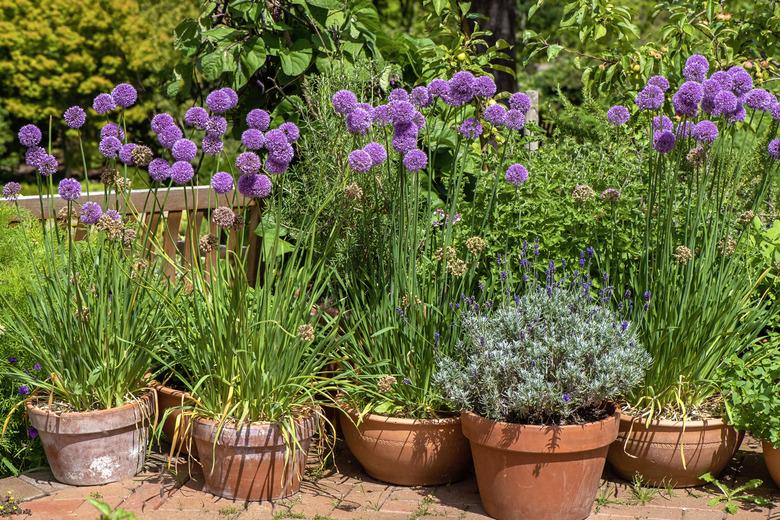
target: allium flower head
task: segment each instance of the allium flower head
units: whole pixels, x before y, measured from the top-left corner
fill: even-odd
[[[177,141],[183,137],[183,133],[179,127],[174,124],[166,127],[161,130],[157,135],[158,140],[161,145],[168,149],[172,148],[172,147]]]
[[[231,109],[237,106],[239,99],[237,93],[231,87],[225,87],[220,90],[228,97],[230,103],[228,108]]]
[[[718,127],[711,121],[707,120],[703,120],[698,123],[695,126],[692,133],[693,138],[698,141],[708,143],[712,143],[718,136]]]
[[[684,265],[693,259],[693,253],[686,245],[680,245],[675,248],[673,255],[673,257],[679,265]]]
[[[101,139],[107,137],[111,136],[115,137],[121,141],[124,140],[125,135],[123,130],[116,124],[110,122],[101,127],[100,134]]]
[[[418,86],[413,88],[411,93],[409,97],[411,102],[418,108],[423,108],[429,106],[433,101],[433,97],[425,86]]]
[[[211,215],[213,223],[220,227],[225,229],[232,228],[236,221],[236,216],[233,210],[228,207],[222,206],[214,209]]]
[[[695,117],[698,113],[698,106],[703,98],[703,89],[700,83],[692,81],[686,81],[672,97],[673,106],[676,114],[686,116]]]
[[[412,120],[412,124],[416,127],[418,131],[425,127],[426,123],[425,117],[420,111],[415,111]]]
[[[780,139],[772,139],[768,145],[768,152],[771,157],[775,159],[780,159]]]
[[[105,114],[115,109],[116,107],[116,103],[110,94],[105,93],[101,93],[94,98],[92,108],[99,114]]]
[[[732,90],[734,83],[732,76],[728,72],[722,71],[715,71],[709,79],[705,80],[702,84],[705,95],[714,95],[721,90]]]
[[[406,101],[395,101],[388,104],[390,117],[393,124],[396,125],[407,123],[412,123],[416,111],[413,105]]]
[[[249,128],[242,133],[241,141],[244,147],[250,150],[258,150],[262,149],[265,144],[265,137],[263,133],[259,130],[253,128]]]
[[[426,153],[418,149],[414,149],[409,151],[404,155],[403,164],[406,170],[410,172],[416,172],[424,169],[427,165],[428,159]]]
[[[228,111],[232,108],[232,100],[229,94],[220,88],[208,94],[206,98],[206,105],[211,112],[215,114],[221,114]]]
[[[3,186],[2,193],[3,197],[7,200],[14,200],[18,197],[21,192],[21,186],[18,182],[10,181]]]
[[[286,172],[289,166],[289,162],[281,159],[273,155],[269,155],[264,164],[265,169],[269,174],[276,175],[280,175]]]
[[[658,116],[654,116],[652,120],[652,127],[655,132],[660,130],[667,131],[671,131],[673,128],[673,124],[670,118],[664,115],[660,115]]]
[[[281,147],[273,148],[269,148],[269,159],[278,163],[284,163],[288,164],[292,161],[294,154],[294,149],[289,143],[285,143],[285,145]]]
[[[190,162],[194,160],[197,154],[198,149],[196,144],[192,141],[183,137],[175,142],[171,149],[172,156],[177,161],[183,161]]]
[[[463,136],[468,139],[474,139],[482,135],[483,131],[482,126],[477,119],[473,118],[466,118],[461,125],[458,131]]]
[[[351,152],[348,157],[348,162],[350,167],[353,171],[363,173],[369,171],[373,165],[373,161],[371,156],[366,150],[359,149]]]
[[[760,88],[755,88],[746,93],[744,104],[755,110],[766,111],[770,110],[775,102],[774,96],[764,89]]]
[[[260,109],[253,109],[249,111],[246,117],[246,120],[248,127],[262,131],[266,131],[270,125],[270,121],[271,121],[269,113],[267,111]]]
[[[634,102],[640,110],[657,110],[663,106],[664,100],[664,92],[658,87],[654,85],[648,85],[636,95]]]
[[[417,133],[396,133],[392,139],[392,145],[395,150],[400,153],[404,154],[409,151],[415,149],[417,146]]]
[[[746,112],[744,106],[739,102],[737,108],[733,113],[728,114],[726,118],[728,122],[733,124],[737,122],[744,121],[746,116]]]
[[[510,109],[506,115],[505,126],[510,129],[519,131],[523,129],[525,125],[525,117],[522,111],[515,109]]]
[[[122,142],[116,137],[112,136],[108,136],[101,139],[99,146],[99,152],[105,157],[109,158],[113,158],[117,157],[118,153],[122,146]]]
[[[289,143],[295,142],[299,139],[300,135],[300,131],[298,127],[294,123],[290,122],[286,122],[281,124],[278,128],[280,130],[285,134]]]
[[[25,164],[32,167],[38,167],[47,154],[46,150],[39,146],[34,146],[28,148],[25,154]]]
[[[687,60],[683,70],[683,74],[686,79],[690,81],[703,82],[707,75],[709,70],[709,62],[704,56],[696,54],[689,57]]]
[[[79,106],[73,106],[64,111],[63,118],[67,126],[72,129],[78,129],[82,127],[85,123],[86,119],[86,112]]]
[[[522,92],[516,92],[510,96],[509,103],[510,109],[517,110],[521,112],[525,115],[530,110],[531,106],[531,102],[530,97],[526,94]]]
[[[260,158],[254,152],[243,152],[237,156],[235,163],[238,170],[244,174],[256,174],[260,171],[261,165]]]
[[[371,142],[364,146],[363,149],[371,158],[372,162],[372,166],[377,166],[382,164],[386,161],[387,157],[387,152],[384,146],[379,143],[375,142]]]
[[[218,155],[222,151],[224,147],[224,143],[219,137],[215,137],[207,135],[203,138],[201,143],[201,147],[205,155]]]
[[[659,88],[665,93],[670,87],[669,81],[666,77],[659,75],[655,75],[650,78],[647,82],[648,85],[653,85]]]
[[[175,120],[170,114],[166,113],[160,113],[152,117],[151,123],[151,127],[154,132],[159,134],[162,131],[167,127],[175,125]]]
[[[218,172],[213,175],[210,183],[213,190],[218,194],[224,194],[228,193],[232,191],[234,183],[233,178],[229,173],[225,172]]]
[[[390,93],[388,97],[388,102],[399,101],[409,101],[409,93],[405,89],[401,88],[394,88]]]
[[[103,213],[101,206],[95,202],[89,201],[84,203],[81,207],[79,214],[79,218],[82,223],[88,225],[93,225],[97,223]]]
[[[753,81],[751,75],[743,68],[739,66],[735,66],[730,68],[727,72],[731,77],[732,81],[732,90],[735,95],[739,96],[748,93],[753,87]]]
[[[50,176],[56,173],[58,169],[59,164],[56,158],[52,154],[45,153],[40,159],[37,165],[37,169],[42,176]]]
[[[73,201],[77,199],[81,196],[81,187],[78,180],[71,178],[65,178],[58,183],[58,193],[61,198],[66,201]]]
[[[728,115],[736,111],[739,103],[737,97],[731,92],[726,90],[722,90],[714,97],[714,106],[713,115]]]
[[[385,126],[391,124],[392,120],[391,119],[390,109],[389,105],[385,104],[384,105],[380,105],[374,108],[372,115],[372,122],[378,126]]]
[[[519,186],[520,184],[525,183],[528,179],[529,174],[527,169],[522,165],[518,163],[514,163],[507,168],[505,175],[505,181],[515,186]]]
[[[500,127],[504,125],[506,121],[507,115],[507,109],[502,105],[497,103],[487,106],[483,113],[483,118],[492,125],[496,127]]]
[[[288,142],[286,134],[279,129],[269,130],[265,135],[265,146],[270,152],[283,150],[289,146],[289,142]]]
[[[776,102],[771,108],[770,111],[774,120],[776,121],[780,121],[780,102]]]
[[[122,145],[118,153],[118,156],[121,162],[126,165],[133,165],[134,163],[132,152],[136,148],[136,144],[132,143],[129,143]]]
[[[154,182],[161,182],[167,180],[170,176],[170,167],[169,163],[165,160],[160,158],[156,158],[151,161],[148,166],[148,169],[150,177]]]
[[[630,119],[630,115],[629,111],[625,106],[621,105],[615,105],[610,108],[607,113],[607,119],[612,125],[619,126],[624,125]]]
[[[354,108],[346,117],[346,123],[347,129],[350,133],[362,135],[366,134],[371,127],[372,123],[372,116],[366,111],[359,108]],[[407,102],[403,102],[405,103],[411,105]]]
[[[205,124],[204,129],[208,136],[215,138],[221,137],[223,135],[227,132],[227,121],[223,116],[214,115],[216,116],[211,116]]]
[[[358,102],[356,95],[352,91],[346,90],[340,90],[333,95],[331,99],[335,111],[340,114],[345,115],[355,109]]]
[[[186,184],[194,177],[194,170],[191,164],[185,161],[176,161],[170,168],[170,177],[176,184],[182,185]]]
[[[209,118],[208,112],[203,107],[195,106],[188,109],[185,114],[184,121],[187,126],[203,130]]]
[[[428,90],[429,94],[433,97],[438,97],[446,100],[449,94],[449,86],[448,82],[442,79],[437,78],[431,81],[428,86]]]
[[[675,136],[673,132],[666,130],[662,130],[655,133],[653,137],[653,146],[655,150],[662,154],[670,153],[675,148]]]
[[[272,184],[270,178],[265,175],[259,174],[243,174],[238,181],[238,189],[240,193],[246,197],[253,198],[265,198],[269,196],[272,190]]]
[[[121,222],[122,218],[120,214],[117,210],[113,209],[109,209],[104,212],[106,216],[117,222]]]
[[[620,199],[621,195],[620,191],[614,188],[607,188],[601,193],[600,198],[605,201],[612,203],[616,203]]]
[[[116,85],[112,91],[111,96],[115,104],[120,107],[128,108],[135,104],[137,97],[137,91],[133,86],[127,83],[123,83]]]
[[[444,101],[453,106],[461,106],[472,100],[475,94],[475,77],[471,72],[465,71],[455,73],[448,83],[449,91],[447,96]]]
[[[489,98],[495,95],[497,90],[497,87],[494,80],[491,76],[485,75],[476,78],[474,82],[474,87],[475,95],[482,97]]]
[[[26,147],[38,146],[42,139],[42,134],[40,129],[36,126],[32,124],[27,124],[22,126],[18,133],[19,143]]]

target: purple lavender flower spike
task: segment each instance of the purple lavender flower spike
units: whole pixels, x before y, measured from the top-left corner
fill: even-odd
[[[111,97],[116,105],[123,108],[128,108],[135,104],[137,97],[137,91],[133,86],[127,83],[122,83],[115,86],[111,93]]]
[[[218,172],[213,175],[210,183],[213,190],[218,194],[225,194],[233,191],[234,183],[233,177],[229,173],[225,172]]]
[[[183,138],[176,141],[172,147],[171,152],[174,160],[189,162],[193,161],[197,155],[198,148],[194,142],[185,138]]]
[[[619,126],[623,125],[629,121],[630,117],[629,110],[625,106],[621,105],[615,105],[610,108],[607,113],[607,119],[611,124],[615,126]]]
[[[78,180],[71,178],[65,178],[60,181],[58,185],[58,195],[64,200],[70,202],[78,199],[81,195],[81,187]]]
[[[421,150],[415,149],[409,151],[404,155],[403,164],[406,170],[410,172],[416,172],[424,169],[427,165],[428,159],[426,154]]]
[[[483,113],[483,118],[492,125],[496,127],[500,127],[504,125],[506,121],[507,117],[507,109],[502,105],[497,103],[487,106]]]
[[[356,96],[352,91],[346,90],[340,90],[333,95],[331,99],[334,109],[338,114],[346,115],[356,108],[358,101]]]
[[[100,217],[103,213],[101,206],[95,202],[89,201],[84,203],[81,207],[79,214],[79,218],[82,223],[88,225],[93,225],[97,223]]]
[[[662,154],[667,154],[674,150],[676,138],[674,134],[670,131],[666,130],[662,130],[655,133],[653,137],[653,146],[655,150]]]
[[[529,176],[528,170],[522,165],[518,163],[515,163],[509,166],[505,174],[505,181],[513,185],[518,186],[527,181]]]
[[[265,131],[269,128],[271,119],[267,111],[260,109],[253,109],[249,111],[246,117],[246,120],[248,127],[262,131]]]
[[[263,148],[265,144],[265,137],[263,133],[259,130],[253,128],[249,128],[242,133],[241,141],[244,146],[245,147],[250,150],[259,150]]]
[[[169,163],[165,160],[160,158],[155,158],[149,163],[148,168],[149,174],[152,181],[157,182],[162,182],[166,180],[170,177],[170,167]]]
[[[683,74],[686,79],[690,81],[702,82],[706,77],[709,70],[709,62],[703,55],[695,54],[688,58],[684,67]]]
[[[86,120],[86,112],[79,106],[73,106],[64,111],[63,118],[67,126],[72,129],[79,129],[85,124]]]
[[[42,132],[38,127],[32,124],[26,124],[19,129],[18,136],[20,144],[28,148],[39,145],[42,139]]]
[[[97,113],[102,115],[112,111],[116,108],[116,104],[114,100],[110,94],[105,93],[101,93],[94,98],[92,107]]]
[[[708,120],[703,120],[698,123],[695,126],[692,133],[693,138],[698,141],[708,143],[712,143],[718,136],[718,129],[716,124]]]
[[[185,161],[176,161],[170,168],[170,176],[171,180],[180,185],[186,184],[194,177],[194,170],[191,164]]]
[[[208,112],[203,107],[195,106],[188,109],[185,114],[184,121],[187,126],[203,130],[209,118]]]

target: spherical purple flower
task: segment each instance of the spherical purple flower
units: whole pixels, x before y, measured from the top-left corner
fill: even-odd
[[[114,87],[111,93],[111,96],[116,105],[120,107],[127,108],[131,107],[137,101],[137,91],[133,86],[127,83],[121,83]]]
[[[272,190],[272,184],[270,178],[265,175],[259,174],[244,174],[239,177],[238,184],[238,189],[240,193],[246,197],[253,198],[265,198],[269,196]]]
[[[29,147],[25,153],[25,164],[32,167],[38,167],[42,160],[47,154],[46,150],[39,146],[32,146],[34,147]]]
[[[278,129],[268,131],[265,135],[265,146],[269,151],[280,150],[289,147],[289,142],[287,141],[287,137],[282,131]]]
[[[265,144],[265,137],[263,133],[259,130],[252,128],[245,130],[242,134],[241,141],[244,146],[245,147],[250,150],[258,150],[262,149]]]
[[[428,86],[428,90],[429,94],[433,97],[439,97],[445,100],[449,95],[449,84],[445,80],[437,78],[431,81]]]
[[[166,128],[170,126],[174,126],[175,122],[174,118],[168,113],[160,113],[152,117],[151,123],[151,127],[154,132],[158,134]]]
[[[416,107],[421,108],[429,106],[432,102],[433,98],[425,86],[418,86],[413,88],[409,97],[409,99]]]
[[[258,130],[263,131],[267,130],[270,124],[271,119],[269,114],[267,111],[260,109],[253,109],[249,111],[246,117],[246,121],[249,128],[257,129]]]
[[[26,385],[21,385],[18,391],[19,395],[29,395],[30,393],[29,387]]]
[[[675,143],[675,136],[673,132],[666,130],[662,130],[655,133],[653,137],[653,146],[655,150],[662,154],[670,153],[674,149]]]
[[[648,85],[636,95],[634,102],[640,110],[658,110],[664,104],[664,92],[658,87],[654,85]]]
[[[780,121],[780,102],[776,102],[771,108],[770,111],[774,120],[776,121]]]
[[[278,128],[280,130],[285,134],[289,143],[295,142],[299,139],[300,135],[300,131],[298,127],[294,123],[290,122],[286,122],[281,124]]]
[[[690,81],[703,82],[707,75],[709,70],[709,62],[703,55],[696,54],[689,57],[687,60],[683,70],[683,74],[686,79]]]
[[[459,133],[468,139],[474,139],[480,136],[483,132],[483,128],[477,119],[473,118],[467,118],[461,125],[459,129]]]
[[[294,155],[294,150],[292,146],[288,143],[286,143],[285,146],[280,147],[269,150],[269,154],[268,158],[275,162],[280,163],[287,163],[291,162]]]
[[[659,88],[665,93],[670,87],[669,81],[666,77],[659,75],[655,75],[650,78],[647,82],[648,85],[653,85]]]
[[[364,146],[363,149],[371,158],[372,162],[372,166],[376,166],[381,164],[385,162],[387,158],[387,152],[384,146],[379,143],[375,142],[371,142]]]
[[[225,87],[220,90],[228,97],[230,103],[228,108],[231,109],[237,106],[239,99],[237,93],[231,87]]]
[[[620,126],[626,124],[630,118],[629,110],[625,106],[621,105],[615,105],[610,108],[607,113],[607,119],[612,125],[616,126]]]
[[[148,166],[149,175],[152,180],[156,182],[161,182],[167,180],[170,176],[170,167],[169,163],[165,160],[160,158],[156,158],[151,161]]]
[[[737,122],[744,121],[746,116],[746,112],[743,105],[740,103],[735,111],[727,115],[727,121],[732,124]]]
[[[385,126],[391,124],[391,118],[390,109],[389,105],[385,104],[384,105],[380,105],[374,108],[372,115],[372,122],[378,126]]]
[[[515,109],[510,109],[506,115],[505,126],[510,129],[515,130],[522,130],[525,125],[525,116],[521,110]]]
[[[257,174],[261,167],[261,162],[259,157],[254,152],[244,152],[239,154],[235,162],[236,167],[244,174]]]
[[[194,160],[197,154],[197,145],[192,141],[183,137],[182,139],[177,140],[171,148],[171,152],[174,160],[190,162]]]
[[[211,112],[217,114],[221,114],[229,110],[232,106],[230,95],[221,89],[213,91],[206,96],[206,105]]]
[[[18,133],[19,142],[24,146],[29,148],[30,147],[37,146],[41,142],[42,136],[41,130],[36,126],[32,124],[22,126]]]
[[[126,165],[133,165],[134,163],[131,153],[132,154],[133,149],[137,146],[133,143],[129,143],[122,145],[118,153],[118,156],[121,162]]]
[[[117,210],[113,209],[109,209],[104,212],[104,214],[113,220],[117,222],[121,222],[122,218],[120,214]]]
[[[476,78],[474,82],[474,87],[475,95],[487,98],[489,98],[496,94],[497,88],[495,82],[491,76],[485,75]]]
[[[394,88],[390,93],[388,97],[388,102],[399,101],[409,101],[409,93],[405,89],[401,88]]]
[[[21,192],[21,186],[18,182],[10,181],[3,186],[2,195],[7,200],[14,200],[18,197]]]
[[[366,111],[359,108],[355,108],[346,116],[346,123],[347,129],[350,133],[362,135],[366,134],[371,127],[372,123],[372,116]],[[405,103],[411,105],[405,101]]]
[[[185,161],[178,161],[171,165],[169,172],[171,180],[180,185],[183,185],[189,182],[194,176],[194,170],[191,164]]]
[[[748,93],[753,87],[753,80],[749,73],[743,68],[739,66],[735,66],[730,68],[727,72],[731,78],[732,82],[732,90],[735,95],[739,96]]]
[[[93,225],[97,223],[103,213],[101,206],[95,202],[89,201],[84,203],[81,207],[79,214],[79,218],[82,223],[88,225]]]
[[[66,201],[73,201],[77,199],[81,196],[81,187],[78,180],[71,178],[65,178],[58,183],[58,193],[61,198]]]
[[[230,192],[233,190],[234,182],[233,177],[229,173],[225,172],[216,172],[212,177],[211,182],[211,186],[214,191],[218,194],[225,194]]]
[[[652,127],[655,132],[660,131],[671,131],[673,128],[673,124],[670,118],[664,115],[654,116],[652,120]]]
[[[693,130],[692,135],[694,139],[701,142],[712,143],[718,136],[718,127],[711,121],[707,120],[703,120],[696,124]]]
[[[370,170],[373,165],[373,161],[371,156],[366,150],[353,150],[348,157],[348,162],[351,169],[357,172],[366,172]]]
[[[417,133],[398,133],[393,136],[392,141],[392,145],[395,150],[399,153],[404,154],[409,151],[415,149],[417,146]]]
[[[698,105],[702,100],[704,94],[703,89],[701,84],[693,81],[686,81],[673,96],[672,100],[675,111],[678,115],[682,115],[694,117],[698,114]]]
[[[496,127],[504,126],[507,118],[507,109],[502,105],[497,103],[487,106],[483,113],[483,118],[492,125]]]
[[[527,168],[517,162],[509,166],[505,174],[505,180],[509,183],[518,186],[523,183],[527,181],[529,174]]]
[[[64,111],[63,118],[67,126],[72,129],[78,129],[82,127],[85,123],[86,119],[86,112],[79,106],[73,106]]]
[[[406,123],[412,123],[416,111],[413,105],[406,101],[395,101],[388,104],[390,117],[393,124],[396,125]]]
[[[675,135],[678,139],[682,139],[691,137],[694,129],[695,125],[692,121],[685,121],[678,123],[675,129]]]
[[[412,123],[418,131],[425,127],[426,123],[425,117],[420,111],[415,111],[412,119]]]
[[[114,100],[110,94],[102,93],[94,98],[92,108],[99,114],[105,114],[115,109],[116,108],[116,104]]]
[[[101,126],[100,135],[101,139],[107,137],[111,136],[115,137],[121,141],[124,140],[124,131],[117,124],[108,122],[102,128]]]
[[[213,156],[218,154],[224,149],[224,144],[222,140],[218,137],[207,136],[202,139],[201,146],[204,154]]]
[[[526,94],[522,92],[516,92],[510,96],[509,101],[510,109],[519,110],[525,115],[531,108],[531,102],[530,97]]]
[[[475,94],[475,77],[470,71],[459,71],[448,81],[449,92],[444,101],[452,106],[461,106],[472,100]]]
[[[768,145],[768,152],[771,157],[775,159],[780,159],[780,139],[773,139]]]
[[[56,173],[59,165],[57,160],[52,154],[45,153],[40,159],[37,166],[39,173],[43,176],[50,176]]]
[[[185,114],[184,121],[187,126],[199,129],[204,129],[209,117],[208,113],[203,107],[195,106],[188,109]]]
[[[337,113],[344,115],[349,113],[356,108],[358,101],[356,96],[352,91],[346,90],[340,90],[331,97],[333,107]]]
[[[220,137],[227,132],[227,121],[224,117],[220,116],[211,116],[205,124],[204,129],[208,136],[216,138]]]
[[[776,100],[773,97],[769,92],[761,88],[755,88],[746,93],[744,104],[755,110],[765,111],[769,111]]]
[[[726,90],[722,90],[714,97],[714,106],[713,115],[728,115],[736,111],[739,103],[737,97],[731,92]]]
[[[157,136],[159,141],[161,145],[168,149],[172,148],[172,147],[177,141],[183,137],[183,133],[179,127],[174,124],[166,127],[161,130]]]
[[[274,175],[278,175],[282,174],[286,172],[289,166],[289,162],[281,161],[275,159],[273,155],[269,155],[264,164],[266,171],[270,174]]]
[[[111,158],[115,158],[122,146],[122,142],[116,137],[112,136],[108,136],[101,139],[99,146],[99,151],[104,157]]]
[[[403,158],[403,165],[408,172],[416,172],[424,169],[427,165],[428,159],[426,153],[418,149],[413,149],[406,153]]]

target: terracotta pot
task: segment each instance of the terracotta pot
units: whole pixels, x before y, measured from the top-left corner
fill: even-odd
[[[589,516],[600,481],[608,448],[617,436],[619,418],[617,413],[603,420],[587,424],[553,427],[548,426],[513,424],[489,420],[466,411],[462,416],[463,432],[470,442],[480,496],[485,512],[498,520],[582,520]]]
[[[341,427],[344,439],[351,452],[369,475],[380,481],[407,486],[430,486],[455,482],[464,478],[471,465],[467,440],[463,435],[459,418],[428,419],[424,420],[397,418],[373,414],[366,415],[357,427],[353,422],[359,418],[355,411],[346,411],[341,416]]]
[[[86,412],[54,413],[40,408],[32,401],[25,404],[31,425],[38,431],[51,470],[56,480],[69,485],[100,485],[135,476],[144,466],[149,431],[150,415],[154,413],[153,394],[148,394],[139,400],[111,409]]]
[[[672,486],[678,488],[698,486],[705,483],[698,478],[708,472],[716,476],[724,469],[738,448],[741,437],[734,428],[717,418],[704,421],[685,421],[684,431],[682,421],[655,420],[647,428],[644,421],[621,413],[619,434],[609,451],[608,460],[616,472],[624,479],[631,481],[638,472],[645,484],[660,487]],[[682,453],[686,459],[684,467]]]
[[[197,449],[194,442],[191,442],[191,417],[187,414],[183,416],[180,407],[194,403],[188,393],[154,382],[150,386],[157,391],[158,417],[161,421],[165,417],[163,424],[163,431],[167,438],[172,444],[174,454],[186,454],[190,453],[193,457],[197,457]],[[181,416],[177,431],[176,421]],[[166,418],[165,414],[166,410],[171,410]]]
[[[250,501],[269,501],[287,497],[298,492],[305,468],[307,454],[317,426],[317,414],[296,420],[297,448],[285,444],[280,427],[276,424],[256,422],[240,424],[226,423],[222,429],[215,445],[218,423],[209,419],[199,418],[194,421],[193,435],[203,468],[205,483],[204,490],[220,497]]]
[[[777,486],[780,487],[780,449],[776,448],[768,441],[762,441],[762,447],[764,455],[764,459],[770,475]]]

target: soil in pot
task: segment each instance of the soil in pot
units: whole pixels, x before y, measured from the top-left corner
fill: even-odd
[[[602,420],[580,425],[551,426],[514,424],[492,421],[466,411],[461,417],[464,433],[470,442],[478,486],[483,507],[491,517],[501,520],[583,520],[589,516],[598,488],[609,446],[616,439],[619,418],[617,413]]]
[[[154,394],[147,394],[138,400],[112,409],[83,412],[57,412],[48,410],[44,403],[38,404],[33,401],[28,402],[26,406],[31,425],[38,431],[51,470],[56,480],[66,484],[79,486],[100,485],[133,477],[143,469],[151,420],[155,411]]]
[[[287,497],[298,492],[305,468],[307,454],[317,427],[317,414],[296,420],[297,445],[285,444],[280,426],[270,423],[226,423],[218,433],[219,424],[214,420],[199,418],[194,420],[193,435],[203,468],[205,484],[204,490],[220,497],[249,501],[269,501]]]
[[[165,436],[171,442],[173,454],[190,455],[197,458],[197,449],[191,435],[191,419],[189,415],[182,413],[181,407],[193,404],[189,394],[181,390],[157,383],[152,383],[151,387],[157,391],[158,418],[164,421],[162,427]],[[172,410],[166,414],[166,410]]]
[[[354,423],[359,419],[357,413],[350,411],[342,414],[340,423],[344,439],[351,452],[369,475],[378,480],[403,486],[424,486],[439,485],[458,481],[465,477],[471,466],[467,439],[463,435],[459,417],[421,420],[397,418],[373,414],[366,415],[357,427]]]
[[[716,476],[724,469],[738,448],[740,437],[735,429],[719,419],[697,420],[681,421],[653,420],[648,427],[643,419],[637,419],[621,413],[619,435],[609,450],[608,461],[619,476],[630,481],[638,474],[648,486],[681,488],[703,485],[699,477],[708,472]],[[682,457],[684,452],[685,464]]]
[[[765,462],[769,472],[776,486],[780,487],[780,449],[776,448],[768,441],[762,441],[762,446]]]

